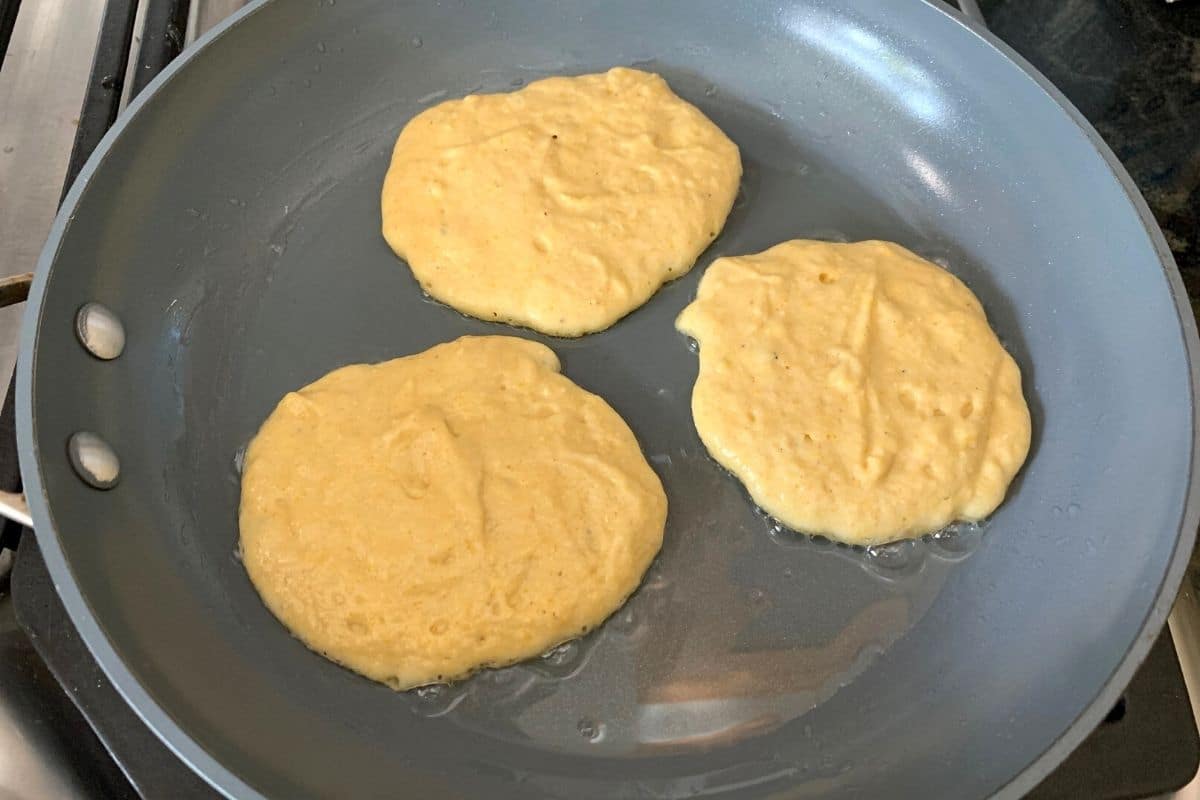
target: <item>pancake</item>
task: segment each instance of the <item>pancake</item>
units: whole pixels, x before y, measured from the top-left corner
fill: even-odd
[[[795,240],[753,255],[717,259],[706,271],[694,302],[677,317],[677,328],[698,340],[700,364],[691,402],[695,426],[710,455],[741,480],[756,503],[789,528],[854,544],[874,544],[923,535],[957,520],[978,520],[990,514],[1002,501],[1030,446],[1031,426],[1017,365],[997,339],[976,296],[952,274],[893,243],[874,241],[846,244]]]
[[[661,545],[667,505],[663,490],[625,422],[601,399],[561,376],[555,353],[535,341],[498,337],[466,337],[402,359],[340,368],[282,399],[248,447],[243,473],[240,518],[242,561],[265,604],[303,643],[342,665],[399,689],[460,678],[482,666],[503,665],[541,653],[600,624],[633,592]]]
[[[514,93],[471,95],[432,107],[415,116],[399,134],[382,191],[382,234],[430,295],[471,316],[524,326],[552,335],[573,337],[604,329],[648,300],[663,283],[686,273],[721,229],[735,199],[742,170],[738,149],[704,114],[675,95],[661,76],[617,67],[605,73],[539,80]]]

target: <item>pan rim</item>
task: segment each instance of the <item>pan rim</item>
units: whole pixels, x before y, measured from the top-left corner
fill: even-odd
[[[946,11],[947,15],[1025,73],[1051,101],[1057,105],[1086,137],[1094,150],[1105,162],[1135,211],[1160,262],[1174,301],[1179,329],[1187,357],[1190,389],[1188,401],[1192,419],[1192,448],[1183,507],[1180,514],[1175,546],[1166,572],[1156,591],[1155,599],[1134,641],[1095,696],[1062,734],[1020,772],[995,792],[995,798],[1020,798],[1033,789],[1059,765],[1096,729],[1117,701],[1159,637],[1174,604],[1196,542],[1200,513],[1200,415],[1197,398],[1200,393],[1200,334],[1180,272],[1164,235],[1139,188],[1116,155],[1092,125],[1067,97],[1033,65],[984,25],[962,14]]]
[[[41,252],[23,318],[16,374],[17,441],[21,459],[21,474],[33,520],[36,538],[69,617],[110,682],[135,713],[176,756],[221,794],[230,798],[267,798],[219,762],[194,740],[134,677],[81,592],[65,554],[41,478],[41,455],[34,436],[33,371],[46,288],[64,234],[86,187],[129,122],[172,78],[210,45],[243,20],[263,9],[272,0],[253,0],[209,30],[155,77],[103,137],[65,198]],[[1081,131],[1117,181],[1137,215],[1167,280],[1188,362],[1192,444],[1185,495],[1171,560],[1135,639],[1093,698],[1057,739],[997,791],[995,797],[1018,798],[1033,788],[1091,733],[1123,691],[1156,639],[1175,601],[1200,524],[1200,405],[1200,337],[1180,273],[1162,232],[1134,181],[1109,147],[1082,114],[1045,76],[984,26],[931,0],[921,4],[952,19],[1025,74]]]

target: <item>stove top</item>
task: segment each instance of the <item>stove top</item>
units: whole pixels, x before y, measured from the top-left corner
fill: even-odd
[[[979,4],[992,29],[1052,79],[1090,119],[1131,172],[1164,229],[1195,307],[1200,295],[1200,129],[1200,5],[1187,0],[1172,5],[1154,0],[983,0]],[[71,625],[51,583],[35,539],[10,524],[0,534],[0,546],[17,550],[12,575],[0,582],[0,675],[19,674],[25,683],[38,687],[36,704],[25,702],[27,738],[71,752],[58,783],[12,783],[15,797],[213,798],[217,796],[142,724],[105,678]],[[1173,637],[1165,630],[1117,706],[1087,741],[1029,796],[1036,798],[1122,799],[1164,795],[1193,780],[1200,760],[1200,743]],[[245,0],[106,0],[100,35],[68,168],[67,186],[127,101],[176,55],[187,40],[242,4]],[[18,488],[11,393],[0,411],[0,488]],[[21,0],[0,0],[0,54],[6,49]],[[0,574],[13,559],[0,555]],[[7,794],[0,763],[0,794]],[[13,615],[21,630],[4,625]],[[1194,568],[1188,582],[1200,583]],[[0,713],[0,741],[6,716]],[[16,709],[10,701],[0,712]]]

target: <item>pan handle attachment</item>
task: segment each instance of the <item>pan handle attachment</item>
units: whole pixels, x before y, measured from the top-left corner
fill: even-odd
[[[24,273],[0,279],[0,308],[24,302],[28,296],[33,277],[32,273]],[[32,527],[32,520],[28,506],[23,494],[5,491],[0,491],[0,517],[6,518],[26,527]]]

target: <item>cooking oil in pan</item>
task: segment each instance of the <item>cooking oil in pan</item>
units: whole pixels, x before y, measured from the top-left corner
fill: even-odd
[[[872,548],[854,548],[773,529],[770,519],[748,536],[721,536],[718,524],[697,532],[691,548],[667,546],[639,591],[598,630],[549,651],[537,660],[483,673],[455,685],[407,693],[411,711],[506,739],[558,750],[626,755],[656,752],[689,752],[764,734],[801,717],[862,675],[932,605],[953,563],[977,546],[980,529],[972,525],[912,541]],[[831,610],[828,584],[814,581],[816,574],[860,594],[841,610]]]

